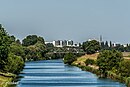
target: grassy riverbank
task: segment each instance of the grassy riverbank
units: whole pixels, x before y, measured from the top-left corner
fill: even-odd
[[[99,67],[98,66],[94,64],[95,65],[88,65],[86,66],[85,62],[88,58],[89,59],[96,61],[99,54],[99,53],[94,54],[89,55],[87,54],[82,56],[78,58],[76,58],[78,59],[71,64],[79,67],[83,70],[88,71],[94,73],[98,75],[100,75],[99,68],[98,70]],[[110,71],[107,72],[107,77],[105,78],[111,78],[112,79],[120,82],[127,83],[128,82],[127,78],[129,77],[123,77],[114,73]],[[126,60],[130,61],[130,55],[129,57],[130,53],[128,52],[123,52],[122,55],[123,53],[123,58]],[[130,87],[129,85],[128,87]]]
[[[11,73],[4,73],[0,72],[0,87],[8,87],[16,77],[16,75]]]
[[[80,63],[81,65],[85,65],[85,61],[88,59],[98,60],[97,59],[97,58],[99,54],[100,53],[97,53],[89,55],[87,54],[82,56],[78,58],[77,57],[77,61],[74,61],[73,64],[77,64]],[[125,59],[130,59],[130,52],[122,52],[124,60]]]
[[[76,58],[78,59],[71,64],[75,66],[76,66],[82,69],[83,70],[91,72],[96,74],[99,75],[98,68],[98,66],[94,65],[90,65],[86,66],[85,61],[88,59],[97,60],[97,58],[99,54],[100,53],[94,53],[96,54],[92,54],[90,55],[86,54],[78,58]]]

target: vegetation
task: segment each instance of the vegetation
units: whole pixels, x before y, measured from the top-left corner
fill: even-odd
[[[15,43],[15,37],[13,36],[9,36],[8,34],[2,26],[1,24],[0,26],[0,70],[1,72],[5,72],[6,74],[6,72],[15,73],[15,74],[19,73],[22,68],[23,68],[24,64],[24,62],[21,56],[22,55],[17,55],[17,53],[12,50],[12,44]],[[17,51],[18,53],[18,50]]]
[[[72,65],[70,64],[76,65],[84,70],[86,70],[99,74],[103,77],[107,77],[108,76],[113,79],[117,79],[124,82],[126,80],[127,84],[130,85],[130,78],[126,79],[128,77],[130,77],[130,69],[129,64],[130,66],[130,61],[125,59],[125,61],[121,52],[124,51],[130,51],[130,45],[127,45],[125,48],[124,46],[119,44],[115,46],[114,46],[110,40],[110,45],[109,46],[107,40],[104,44],[104,42],[99,43],[99,42],[95,40],[89,41],[84,42],[81,47],[64,47],[62,48],[54,47],[53,44],[46,44],[45,46],[44,38],[41,37],[36,35],[29,35],[22,40],[22,44],[15,36],[10,36],[2,26],[0,23],[0,75],[3,75],[0,77],[0,83],[2,82],[1,78],[4,78],[4,76],[11,76],[9,75],[5,75],[5,73],[9,73],[18,74],[22,70],[24,66],[24,62],[32,60],[37,61],[35,60],[51,59],[64,58],[64,63],[67,64]],[[85,52],[87,53],[85,56],[82,56]],[[77,59],[77,57],[81,57],[79,56],[83,57]],[[66,52],[64,53],[61,52]]]
[[[27,37],[22,40],[22,45],[25,46],[35,45],[37,42],[40,42],[44,44],[45,43],[43,38],[41,37],[36,36],[38,35],[28,35]]]
[[[15,77],[16,79],[16,75],[9,73],[1,73],[0,71],[0,87],[8,87],[9,83],[11,83],[11,82]]]
[[[86,65],[92,65],[96,64],[94,60],[89,58],[89,60],[88,58],[85,62]]]
[[[64,63],[67,64],[72,65],[70,64],[76,60],[76,56],[72,53],[67,53],[64,57]]]
[[[10,43],[11,43],[10,38],[6,31],[5,30],[2,26],[1,24],[0,27],[0,70],[3,71],[7,62],[8,58],[9,51]]]
[[[106,77],[110,78],[114,80],[116,80],[120,82],[126,83],[127,87],[130,87],[130,78],[129,80],[130,74],[130,66],[129,68],[130,63],[129,59],[125,59],[122,57],[126,56],[125,57],[129,54],[125,53],[124,52],[122,56],[122,53],[116,50],[103,50],[103,51],[98,54],[99,53],[89,55],[87,54],[78,58],[76,58],[78,59],[71,64],[74,65],[75,65],[79,67],[83,70],[89,71],[101,76],[102,77]],[[93,62],[94,60],[95,62],[95,63]]]
[[[10,46],[10,53],[12,53],[17,56],[20,56],[25,62],[26,57],[25,59],[25,47],[22,46],[20,42],[17,42],[20,40],[16,40],[13,42],[12,43]]]
[[[130,87],[130,77],[128,77],[126,81],[126,83],[127,87]]]
[[[90,41],[83,42],[83,46],[82,46],[84,51],[88,53],[86,54],[93,54],[100,50],[100,45],[98,41],[94,40]]]
[[[22,69],[23,69],[25,61],[34,60],[46,59],[44,58],[46,51],[47,53],[45,43],[43,38],[41,37],[36,36],[38,35],[31,35],[27,36],[22,42],[24,43],[21,44],[20,40],[16,39],[16,37],[14,36],[10,36],[2,26],[0,23],[0,83],[4,83],[2,84],[5,86],[7,86],[7,84],[4,84],[5,83],[12,80],[13,79],[12,76],[8,75],[8,73],[12,73],[12,75],[17,74],[19,74]],[[3,77],[6,80],[2,80]],[[6,78],[7,76],[7,80]]]
[[[26,59],[24,59],[28,61],[32,60],[36,61],[37,60],[45,59],[46,48],[44,40],[42,37],[39,37],[35,35],[28,35],[24,40],[23,38],[22,45],[25,46],[24,49],[26,55],[25,56]]]
[[[120,61],[119,67],[117,69],[117,74],[124,77],[130,77],[130,61],[129,60],[125,60],[121,62]]]
[[[123,54],[122,56],[121,52],[115,50],[109,51],[111,50],[105,50],[101,52],[100,53],[98,56],[97,60],[97,64],[99,67],[99,69],[102,76],[103,74],[103,77],[106,77],[107,73],[107,71],[109,71],[114,70],[112,71],[116,72],[116,69],[120,67],[119,66],[120,63],[123,59]]]
[[[101,50],[113,50],[113,49],[123,52],[130,52],[130,44],[126,44],[125,46],[121,44],[114,44],[110,41],[111,42],[105,41],[107,42],[101,42]]]
[[[12,81],[15,76],[14,74],[17,74],[23,69],[24,65],[24,54],[25,56],[22,45],[19,42],[19,40],[15,40],[17,39],[13,36],[10,36],[2,26],[0,23],[0,86],[1,86],[5,85],[3,86],[6,87],[8,82]]]

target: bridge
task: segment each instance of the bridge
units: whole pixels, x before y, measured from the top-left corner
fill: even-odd
[[[86,54],[86,52],[49,52],[46,54],[64,54],[68,53],[81,54]]]

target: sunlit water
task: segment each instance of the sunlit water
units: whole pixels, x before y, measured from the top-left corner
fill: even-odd
[[[76,67],[72,66],[65,65],[62,60],[45,60],[43,61],[27,62],[24,69],[21,73],[21,74],[19,75],[24,77],[19,80],[17,87],[125,87],[125,85],[115,81],[108,79],[99,79],[96,75],[89,72],[83,71],[80,69]]]

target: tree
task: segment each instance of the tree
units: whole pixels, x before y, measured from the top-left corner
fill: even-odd
[[[16,39],[15,36],[11,35],[13,36],[10,36],[11,42],[15,42]]]
[[[129,60],[125,60],[121,62],[120,63],[118,69],[118,74],[121,76],[126,77],[130,77],[130,61]]]
[[[48,48],[53,48],[55,46],[51,43],[47,43],[46,46]]]
[[[46,52],[46,48],[45,43],[43,37],[39,37],[36,35],[29,35],[24,39],[22,41],[22,45],[27,47],[25,49],[26,59],[29,60],[37,60],[46,59],[44,57]]]
[[[9,72],[12,73],[17,74],[22,70],[24,66],[24,62],[22,58],[19,56],[14,55],[13,53],[9,53],[8,59],[5,66],[4,67],[3,71],[5,72]]]
[[[105,44],[104,48],[107,50],[109,49],[108,41],[106,41]]]
[[[9,36],[5,30],[0,23],[0,71],[5,73],[8,72],[18,74],[22,69],[24,65],[24,62],[21,56],[16,56],[20,54],[19,53],[20,49],[16,49],[20,47],[13,44],[14,42],[15,44],[15,37],[13,36]]]
[[[110,70],[119,68],[119,63],[123,60],[123,56],[122,53],[116,50],[105,50],[101,52],[100,53],[98,56],[97,60],[97,64],[99,67],[99,69],[101,73],[103,76],[103,77],[106,76],[108,70],[109,71]]]
[[[100,45],[98,41],[94,40],[90,41],[87,41],[83,43],[83,47],[84,51],[88,52],[87,53],[87,54],[91,54],[95,53],[100,50]]]
[[[25,53],[24,49],[25,49],[22,45],[16,42],[13,42],[10,46],[10,53],[13,53],[14,55],[22,57],[25,62]]]
[[[44,38],[39,36],[37,39],[37,43],[38,41],[41,42],[43,44],[45,44]]]
[[[104,42],[101,42],[101,49],[104,49],[105,45],[104,46]]]
[[[6,64],[7,59],[8,57],[9,49],[11,41],[9,36],[5,30],[0,23],[0,69],[3,70],[3,69]]]
[[[64,59],[64,63],[67,64],[72,65],[70,64],[76,60],[76,59],[75,55],[72,53],[67,53],[66,55],[65,53]]]
[[[33,45],[37,43],[38,39],[37,35],[28,35],[27,37],[22,40],[22,45],[24,46],[28,46]]]
[[[46,53],[46,49],[45,45],[38,41],[35,45],[33,45],[26,47],[25,52],[27,60],[36,60],[34,61],[44,59],[44,54]]]
[[[87,59],[85,62],[86,65],[94,65],[95,63],[96,62],[92,59]]]
[[[19,39],[17,39],[16,42],[17,44],[21,45],[21,43]]]

